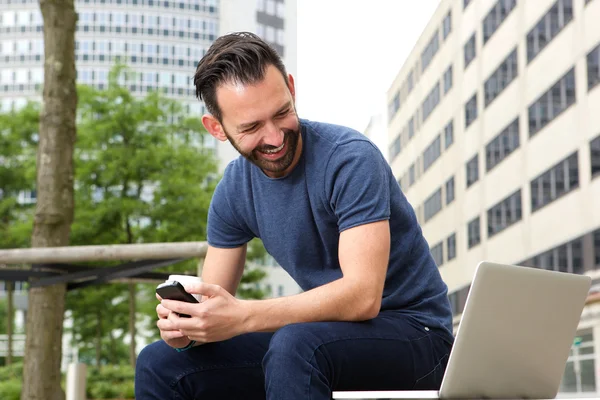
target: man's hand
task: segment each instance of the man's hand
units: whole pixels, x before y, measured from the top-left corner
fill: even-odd
[[[168,337],[175,337],[173,330],[179,331],[179,338],[183,337],[203,343],[222,341],[246,332],[245,323],[248,314],[245,308],[245,302],[237,299],[226,290],[218,285],[203,283],[185,285],[186,292],[203,295],[203,300],[200,304],[196,304],[170,300],[161,300],[162,307],[170,312],[166,320],[159,321],[162,336],[163,330]],[[176,314],[189,314],[191,318],[181,318]]]
[[[191,340],[180,332],[178,329],[174,328],[172,324],[168,318],[172,312],[164,307],[159,303],[156,308],[156,311],[159,318],[157,325],[160,330],[161,338],[170,346],[174,348],[182,348],[188,345]],[[160,301],[162,300],[160,296],[156,295],[157,299]]]

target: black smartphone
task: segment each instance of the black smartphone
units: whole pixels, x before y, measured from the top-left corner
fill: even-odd
[[[198,301],[192,294],[188,293],[180,283],[176,281],[168,281],[158,285],[156,289],[156,293],[163,299],[175,300],[180,301],[191,303],[199,303]],[[180,317],[190,318],[190,315],[184,314],[179,314]]]

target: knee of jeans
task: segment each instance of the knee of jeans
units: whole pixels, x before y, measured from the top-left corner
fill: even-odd
[[[136,361],[136,371],[152,369],[155,367],[159,367],[165,364],[158,363],[157,360],[161,360],[165,358],[167,350],[170,348],[165,342],[161,340],[150,344],[143,348],[139,354]]]
[[[282,356],[287,358],[294,357],[301,357],[307,360],[311,358],[316,349],[321,343],[310,330],[306,324],[299,323],[285,326],[275,332],[270,342],[267,354],[271,357],[276,356]]]

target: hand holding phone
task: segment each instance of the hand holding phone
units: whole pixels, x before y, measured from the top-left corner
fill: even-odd
[[[191,294],[187,292],[183,286],[179,282],[175,281],[167,281],[163,283],[158,285],[156,289],[156,292],[162,299],[166,299],[180,301],[191,303],[199,303],[199,301]],[[189,319],[190,315],[184,314],[179,314],[180,317],[185,317]]]

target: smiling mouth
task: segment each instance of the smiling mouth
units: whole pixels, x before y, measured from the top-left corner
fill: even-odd
[[[280,147],[277,148],[269,150],[265,150],[261,151],[260,152],[264,154],[275,154],[279,152],[284,149],[285,144],[285,140]]]

